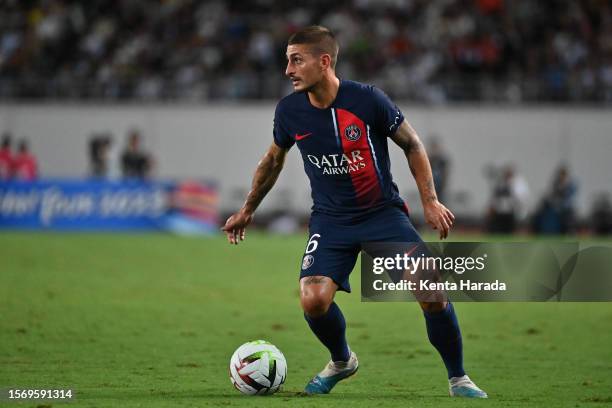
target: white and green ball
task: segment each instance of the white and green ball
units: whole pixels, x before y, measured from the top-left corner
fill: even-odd
[[[279,389],[285,381],[287,373],[287,365],[285,357],[277,347],[267,341],[261,340],[256,340],[241,345],[233,354],[230,361],[230,379],[234,386],[242,393],[248,395],[257,395],[272,394],[279,390]]]

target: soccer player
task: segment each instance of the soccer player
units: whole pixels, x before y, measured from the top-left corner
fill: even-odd
[[[327,394],[340,381],[354,374],[358,368],[357,356],[348,346],[345,335],[346,325],[344,316],[333,298],[338,290],[350,292],[349,277],[363,242],[421,242],[420,237],[410,222],[408,211],[392,179],[388,151],[388,138],[396,143],[405,153],[411,171],[417,183],[427,223],[439,232],[441,239],[447,238],[455,217],[437,198],[428,157],[418,136],[399,110],[384,93],[372,86],[337,78],[335,71],[339,47],[334,35],[322,26],[311,26],[293,34],[289,39],[286,54],[288,61],[285,73],[292,81],[294,92],[281,100],[276,107],[273,131],[273,142],[257,166],[250,191],[242,208],[230,217],[223,228],[231,245],[245,239],[245,230],[252,220],[254,212],[279,177],[288,150],[296,143],[303,158],[305,172],[310,180],[314,205],[309,226],[309,237],[302,263],[300,277],[300,296],[305,318],[313,333],[330,350],[331,360],[306,386],[305,391],[310,394]],[[470,381],[463,368],[462,339],[453,304],[445,302],[420,302],[424,314],[429,340],[438,351],[447,369],[451,396],[486,398],[487,394]]]

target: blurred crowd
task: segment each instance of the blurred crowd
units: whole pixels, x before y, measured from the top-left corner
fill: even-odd
[[[579,189],[579,183],[571,174],[569,168],[563,163],[555,170],[549,186],[544,192],[535,208],[528,208],[527,203],[530,193],[528,181],[513,165],[509,164],[498,168],[489,168],[485,173],[491,185],[491,192],[487,214],[485,219],[486,229],[489,233],[506,234],[513,234],[521,230],[531,231],[536,234],[567,234],[579,232],[584,232],[585,228],[597,234],[602,235],[612,234],[612,202],[609,192],[599,192],[592,201],[588,216],[584,220],[579,220],[576,213],[576,199]]]
[[[612,234],[612,198],[608,192],[602,191],[593,198],[589,212],[586,218],[578,220],[576,209],[576,201],[580,183],[572,175],[568,166],[562,162],[554,172],[550,184],[541,196],[536,208],[529,208],[528,203],[531,192],[527,178],[512,164],[499,166],[487,165],[484,169],[484,174],[490,185],[490,194],[488,207],[482,225],[486,231],[495,234],[513,234],[520,231],[529,231],[536,234],[569,234],[589,230],[598,235]],[[432,136],[429,140],[428,154],[430,161],[437,194],[441,202],[446,203],[448,195],[447,187],[450,174],[451,160],[437,136]]]
[[[126,142],[122,151],[119,151],[119,147],[113,136],[110,132],[101,132],[92,134],[89,140],[89,149],[88,153],[89,165],[89,174],[92,178],[112,180],[120,178],[127,179],[145,180],[150,178],[153,169],[154,161],[153,156],[142,148],[142,137],[141,133],[138,129],[134,128],[128,132]]]
[[[38,168],[37,159],[30,151],[27,139],[20,139],[15,147],[12,135],[8,131],[1,136],[0,149],[0,182],[9,180],[32,181],[38,177]]]
[[[289,84],[283,77],[286,41],[289,35],[300,27],[313,24],[325,25],[336,33],[341,45],[338,73],[342,77],[377,84],[395,98],[431,103],[452,101],[612,103],[612,0],[339,0],[335,1],[215,0],[93,0],[86,2],[67,0],[5,0],[0,3],[0,99],[33,98],[134,100],[203,100],[276,98],[290,92]]]
[[[91,178],[111,180],[124,179],[146,180],[151,177],[154,164],[154,157],[142,147],[142,135],[138,129],[134,128],[128,132],[124,148],[120,150],[111,133],[107,132],[94,133],[90,136],[88,146],[89,175]],[[15,141],[11,132],[6,131],[0,138],[0,182],[7,181],[35,181],[40,177],[38,159],[30,150],[28,140],[24,138]]]

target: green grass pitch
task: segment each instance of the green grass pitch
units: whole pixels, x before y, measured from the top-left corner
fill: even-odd
[[[50,401],[12,404],[0,401],[0,406],[159,407],[235,406],[240,407],[518,407],[599,407],[612,405],[612,303],[456,303],[464,338],[466,368],[471,377],[491,395],[489,400],[474,401],[448,398],[444,366],[427,339],[424,324],[418,305],[409,303],[360,303],[358,272],[351,277],[355,293],[336,296],[348,322],[348,340],[360,359],[360,373],[352,379],[339,384],[330,396],[306,397],[298,395],[307,381],[327,363],[328,355],[308,329],[299,307],[297,274],[307,236],[278,237],[254,234],[238,247],[229,246],[223,238],[184,238],[162,235],[64,234],[0,233],[0,388],[73,388],[77,401],[70,404]],[[288,378],[282,392],[268,397],[246,397],[235,391],[228,378],[228,361],[235,348],[247,340],[268,339],[283,351],[288,361]]]

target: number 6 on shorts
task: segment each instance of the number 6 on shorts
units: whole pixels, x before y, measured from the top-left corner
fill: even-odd
[[[318,243],[317,239],[321,237],[321,235],[319,234],[313,234],[308,241],[306,249],[305,254],[309,254],[313,252],[317,249]]]

